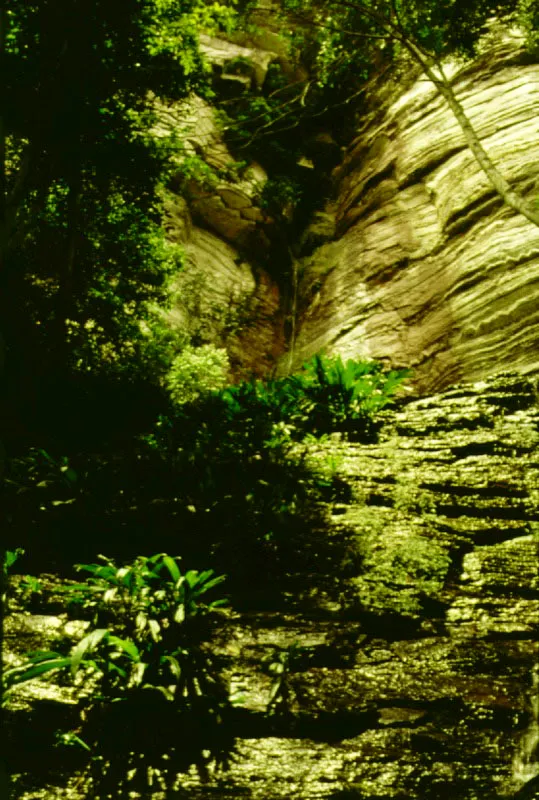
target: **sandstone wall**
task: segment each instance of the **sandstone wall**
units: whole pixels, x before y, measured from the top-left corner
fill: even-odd
[[[231,360],[232,378],[238,379],[270,374],[286,347],[284,328],[284,307],[280,289],[266,268],[271,245],[268,235],[271,225],[259,207],[257,197],[268,176],[260,165],[253,161],[240,176],[235,168],[235,158],[225,144],[211,104],[201,98],[192,97],[188,101],[170,106],[158,105],[159,122],[155,130],[156,135],[168,135],[172,131],[181,135],[184,151],[178,156],[178,175],[165,196],[165,230],[169,241],[182,245],[186,256],[183,268],[173,285],[176,300],[167,318],[180,335],[188,333],[195,343],[210,342],[226,347]],[[203,37],[206,54],[220,67],[221,80],[243,78],[248,82],[262,80],[261,72],[277,54],[264,51],[254,51],[220,40]],[[257,65],[251,79],[248,67],[244,67],[247,75],[226,75],[227,57],[232,63],[240,53],[246,60],[249,54]],[[191,177],[182,172],[183,160],[194,157],[208,165],[213,174],[205,180],[204,173]]]
[[[295,365],[324,346],[347,357],[367,356],[414,368],[416,385],[425,391],[445,387],[460,379],[476,380],[510,366],[526,371],[539,368],[539,229],[501,203],[467,148],[455,119],[430,82],[420,78],[403,94],[395,96],[368,118],[335,174],[338,197],[332,209],[337,221],[335,240],[319,248],[301,263],[303,309],[295,350]],[[518,35],[504,32],[486,43],[482,54],[468,67],[448,66],[454,74],[454,89],[487,151],[511,185],[530,199],[539,198],[539,65],[524,55]]]

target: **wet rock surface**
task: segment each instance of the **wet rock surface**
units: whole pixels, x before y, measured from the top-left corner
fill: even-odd
[[[539,661],[539,409],[534,386],[520,376],[507,374],[480,384],[459,386],[442,394],[404,402],[386,413],[377,444],[351,443],[337,436],[309,449],[308,459],[332,473],[334,481],[348,490],[327,506],[327,529],[322,532],[334,551],[334,559],[297,577],[297,591],[290,592],[287,609],[230,613],[214,648],[223,658],[237,708],[238,754],[228,770],[202,781],[196,771],[178,776],[177,786],[166,797],[214,798],[292,798],[339,800],[397,798],[410,800],[536,798],[539,693],[536,666]],[[85,797],[86,788],[72,788],[31,797]],[[271,664],[282,663],[279,690],[267,708],[276,679]],[[7,643],[18,635],[16,630],[7,630]],[[305,554],[311,565],[315,553]]]

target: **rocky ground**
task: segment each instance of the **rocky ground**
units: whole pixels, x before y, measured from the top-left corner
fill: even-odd
[[[309,450],[308,458],[325,470],[339,491],[327,509],[327,524],[305,549],[305,571],[297,579],[287,611],[230,613],[216,647],[224,659],[237,707],[238,748],[230,769],[202,781],[196,771],[179,776],[176,787],[165,795],[155,787],[150,798],[223,798],[370,800],[397,798],[408,800],[538,798],[539,686],[539,447],[539,409],[533,383],[517,375],[503,375],[485,383],[460,386],[435,396],[404,403],[386,415],[378,443],[364,446],[334,437]],[[12,659],[30,644],[68,634],[58,610],[45,616],[13,614],[8,621],[6,644]],[[89,791],[80,777],[66,785],[20,789],[20,798],[87,798]],[[28,689],[19,714],[36,714],[36,697]],[[63,687],[64,707],[73,702],[69,687]],[[51,708],[61,699],[58,694],[48,700]]]

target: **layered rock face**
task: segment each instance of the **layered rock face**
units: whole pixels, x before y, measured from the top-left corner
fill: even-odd
[[[335,240],[318,249],[300,265],[303,277],[300,288],[303,306],[295,349],[295,366],[324,346],[347,357],[366,356],[413,368],[419,389],[436,390],[462,379],[477,380],[511,366],[528,372],[539,368],[539,228],[501,203],[464,142],[463,134],[448,107],[428,80],[421,78],[400,95],[395,89],[378,99],[379,110],[369,115],[348,150],[342,166],[335,171],[337,199],[333,209],[337,223]],[[453,87],[486,151],[512,186],[533,202],[539,195],[539,65],[525,55],[517,35],[506,32],[490,36],[477,60],[465,67],[447,66],[453,74]]]
[[[280,290],[268,271],[267,265],[271,242],[267,234],[269,225],[257,202],[258,195],[267,178],[265,170],[255,162],[239,176],[234,157],[225,144],[212,107],[201,98],[193,97],[189,101],[171,106],[158,105],[159,122],[154,132],[159,136],[180,132],[185,153],[179,159],[177,183],[165,195],[165,228],[169,241],[182,245],[186,256],[184,266],[173,286],[176,299],[168,320],[181,335],[188,334],[196,344],[209,342],[227,347],[234,379],[270,374],[286,347],[284,324],[285,313]],[[264,71],[277,53],[244,48],[222,40],[205,37],[204,42],[206,54],[219,68],[220,82],[255,82],[263,80]],[[252,71],[243,65],[244,74],[226,73],[227,61],[233,63],[241,56],[246,62],[248,56],[257,68]],[[193,176],[185,169],[192,163]]]
[[[253,299],[249,324],[236,347],[239,372],[247,373],[254,364],[262,375],[281,357],[282,371],[297,367],[322,348],[350,357],[368,357],[412,368],[419,391],[439,390],[461,380],[477,380],[509,367],[527,372],[539,369],[539,228],[503,204],[474,159],[448,106],[426,78],[408,79],[408,88],[380,83],[361,116],[359,132],[333,174],[335,201],[317,213],[306,231],[288,245],[301,256],[296,266],[296,284],[284,292],[267,268],[273,228],[256,200],[268,176],[258,163],[234,176],[234,156],[226,149],[209,105],[196,99],[194,105],[164,112],[164,127],[180,129],[188,152],[196,153],[221,174],[218,184],[206,188],[190,183],[187,217],[173,213],[168,222],[172,237],[185,242],[193,270],[203,272],[212,288],[205,306],[212,306],[212,292],[237,296]],[[517,32],[494,30],[485,41],[480,55],[469,65],[446,64],[456,94],[487,152],[510,184],[533,204],[539,196],[539,64],[526,54]],[[208,38],[203,43],[223,92],[260,91],[269,64],[284,60],[274,41],[266,49],[248,42],[249,47]],[[218,340],[222,332],[218,327],[209,334]]]

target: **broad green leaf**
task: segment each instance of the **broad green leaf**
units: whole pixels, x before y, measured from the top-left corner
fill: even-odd
[[[69,483],[75,483],[77,480],[77,473],[72,468],[68,467],[64,467],[63,466],[62,471],[64,474],[64,476]]]
[[[163,656],[163,661],[169,662],[170,671],[178,680],[181,676],[181,669],[180,665],[178,661],[174,656],[170,655]]]
[[[71,731],[66,733],[62,733],[58,736],[59,742],[67,746],[71,746],[75,744],[81,747],[87,751],[91,753],[91,749],[86,742],[85,742],[73,732]]]
[[[145,672],[148,664],[143,662],[138,661],[133,668],[130,680],[130,685],[136,686],[140,686]]]
[[[216,600],[209,603],[207,607],[212,608],[222,607],[228,605],[229,603],[228,599],[224,598],[223,598]]]
[[[173,581],[176,582],[180,579],[180,571],[177,565],[175,560],[171,557],[167,555],[163,555],[163,562],[167,568],[170,574]]]
[[[173,702],[175,698],[175,694],[168,688],[160,685],[144,684],[142,688],[160,692],[165,697],[168,702]]]
[[[128,585],[131,571],[131,568],[127,567],[122,567],[117,570],[116,575],[117,580],[125,585]]]
[[[91,652],[109,633],[108,629],[95,629],[81,640],[73,649],[71,655],[71,675],[75,675],[85,654]]]
[[[62,654],[55,651],[45,650],[37,650],[35,651],[31,651],[26,654],[29,661],[32,661],[32,663],[37,663],[51,658],[55,658],[62,657]]]
[[[114,635],[109,635],[108,642],[126,653],[133,661],[138,662],[140,659],[140,652],[136,644],[132,640],[120,638]]]
[[[156,643],[160,641],[161,637],[160,629],[161,630],[159,623],[154,619],[148,619],[148,625],[152,638]]]
[[[114,673],[118,675],[124,682],[127,680],[128,675],[126,670],[117,664],[110,660],[107,663],[107,667],[110,673]]]
[[[103,602],[107,603],[111,603],[117,596],[118,591],[117,587],[113,587],[115,588],[107,589],[105,592],[103,596]]]
[[[137,632],[142,632],[146,626],[148,621],[148,616],[142,611],[137,613],[135,620],[135,624]]]
[[[200,595],[206,592],[215,586],[221,583],[226,580],[226,575],[221,575],[209,580],[208,580],[201,586],[197,588],[197,593]]]
[[[38,662],[34,662],[4,671],[3,680],[4,685],[7,687],[25,682],[41,676],[50,671],[64,668],[71,665],[71,657],[57,657]]]

